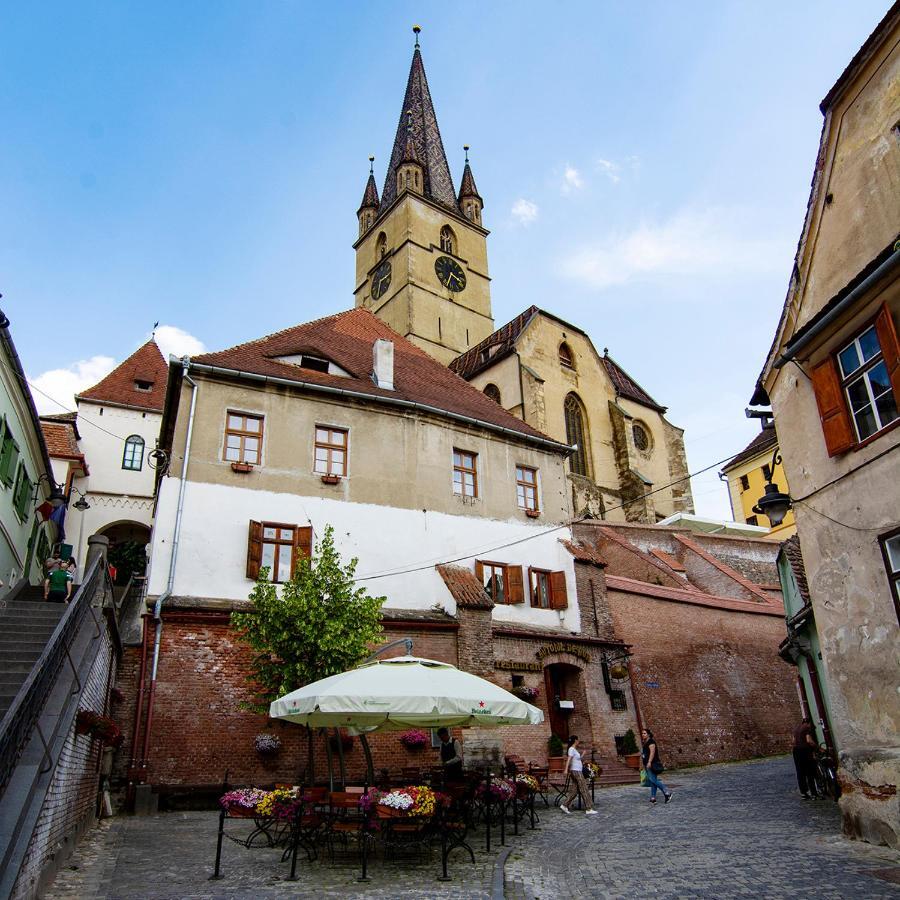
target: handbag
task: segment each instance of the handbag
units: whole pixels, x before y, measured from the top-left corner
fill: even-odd
[[[651,772],[654,774],[659,774],[666,770],[665,769],[664,765],[658,760],[654,759],[650,767]]]
[[[649,786],[649,781],[646,769],[642,768],[640,771],[640,786]]]

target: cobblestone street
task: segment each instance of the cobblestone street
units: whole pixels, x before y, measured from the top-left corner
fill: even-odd
[[[797,793],[790,758],[779,759],[716,766],[663,776],[676,793],[672,804],[648,804],[648,791],[637,787],[611,788],[597,793],[598,817],[542,810],[540,830],[509,839],[505,870],[505,896],[519,900],[548,900],[559,897],[611,897],[900,898],[900,853],[841,839],[837,808],[827,801],[803,802]],[[357,884],[355,866],[302,863],[298,883],[284,881],[288,866],[280,862],[280,851],[244,849],[226,840],[223,851],[223,879],[211,882],[217,816],[210,813],[171,813],[148,818],[121,818],[105,821],[87,837],[47,894],[47,900],[113,898],[390,897],[497,898],[504,854],[477,852],[474,868],[459,855],[452,866],[453,882],[438,883],[439,854],[429,863],[407,866],[401,862],[374,865],[368,886]],[[480,835],[475,838],[476,849],[484,846]]]

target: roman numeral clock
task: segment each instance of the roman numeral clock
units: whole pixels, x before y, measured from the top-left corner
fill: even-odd
[[[439,281],[443,287],[453,292],[461,292],[466,286],[466,276],[464,271],[460,265],[454,260],[447,256],[439,256],[435,262],[435,271]]]

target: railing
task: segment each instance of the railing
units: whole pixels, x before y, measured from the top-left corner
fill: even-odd
[[[70,647],[85,617],[90,613],[94,618],[99,633],[102,626],[92,605],[98,591],[104,590],[107,576],[103,560],[99,556],[90,568],[86,578],[68,605],[42,653],[0,723],[0,796],[1,800],[18,761],[34,730],[60,670],[67,660],[79,682],[70,654]],[[42,764],[45,772],[52,765],[44,741],[45,755]]]

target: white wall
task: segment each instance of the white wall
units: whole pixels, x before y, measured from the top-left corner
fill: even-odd
[[[572,538],[568,526],[547,533],[547,526],[414,510],[202,483],[187,482],[173,595],[246,600],[254,584],[245,575],[249,523],[251,519],[313,526],[314,540],[321,536],[329,523],[334,528],[336,545],[344,558],[359,557],[357,574],[371,594],[388,596],[387,607],[424,610],[439,605],[454,614],[456,606],[434,565],[465,557],[456,563],[474,570],[474,558],[566,572],[569,605],[561,622],[558,611],[532,609],[526,604],[495,607],[494,620],[577,631],[579,625],[573,560],[559,540]],[[152,542],[149,594],[154,597],[166,590],[179,482],[176,478],[164,478],[161,485]],[[421,570],[376,578],[364,578],[410,567]],[[496,548],[525,537],[531,539],[503,549]]]

